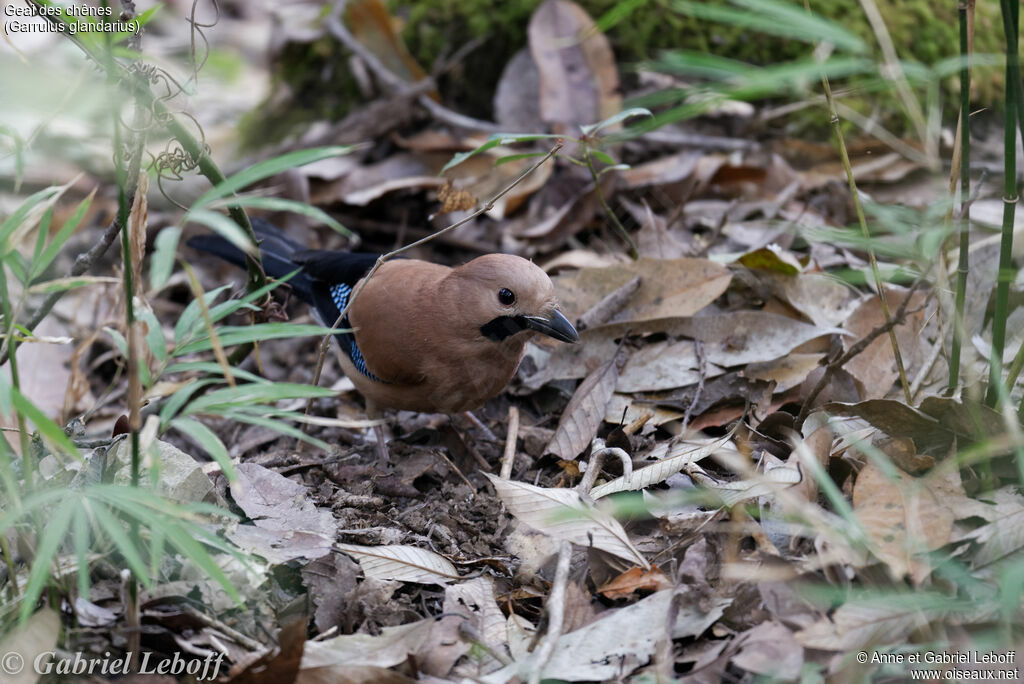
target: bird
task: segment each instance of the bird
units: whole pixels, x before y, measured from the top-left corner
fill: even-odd
[[[342,352],[339,357],[344,372],[364,398],[368,416],[377,417],[383,408],[449,414],[473,411],[501,393],[515,374],[530,339],[540,334],[568,344],[578,342],[579,334],[559,308],[552,280],[539,266],[517,255],[486,254],[454,267],[409,258],[387,260],[367,279],[380,254],[311,249],[288,237],[266,220],[252,219],[265,274],[278,279],[298,271],[287,282],[299,299],[309,304],[322,324],[333,325],[362,283],[366,280],[339,327],[347,331],[335,336]],[[192,237],[187,244],[241,267],[246,263],[243,252],[221,236],[208,234]]]

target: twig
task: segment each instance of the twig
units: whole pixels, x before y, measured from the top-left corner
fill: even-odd
[[[631,456],[619,447],[607,447],[605,441],[599,438],[595,438],[592,443],[591,457],[583,478],[575,490],[582,494],[588,494],[602,469],[605,458],[609,455],[618,457],[621,462],[623,471],[623,481],[628,482],[632,475],[633,462]]]
[[[517,407],[513,405],[509,409],[507,435],[500,473],[501,479],[506,480],[510,478],[515,459],[516,447],[519,425],[519,411]]]
[[[964,61],[960,71],[961,104],[957,129],[959,147],[955,152],[950,177],[950,187],[952,195],[957,172],[960,179],[960,196],[961,200],[959,254],[954,308],[953,335],[949,364],[948,394],[953,394],[959,382],[962,346],[964,333],[965,301],[969,269],[970,227],[970,80],[971,72],[968,60],[971,54],[969,28],[973,28],[974,0],[967,0],[958,7],[961,57]]]
[[[693,398],[684,415],[681,432],[685,433],[693,412],[701,396],[704,387],[706,372],[706,359],[703,352],[703,346],[700,340],[695,340],[695,352],[698,362],[698,383]]]
[[[887,322],[891,321],[891,316],[880,271],[871,239],[857,186],[828,77],[822,72],[821,80],[829,111],[831,124],[838,143],[842,164],[846,174],[849,188],[862,234],[866,243],[870,264],[882,311]],[[895,332],[890,328],[889,335],[907,405],[912,403],[906,372]],[[808,0],[804,0],[805,8],[809,9]],[[864,0],[866,10],[869,3]],[[820,45],[816,54],[821,52]],[[820,60],[822,55],[818,54]]]
[[[550,594],[546,603],[546,607],[548,618],[548,626],[546,634],[536,653],[536,657],[528,680],[529,684],[539,684],[545,667],[553,655],[564,626],[566,589],[568,582],[572,546],[569,541],[563,541],[560,546],[556,570]]]
[[[339,1],[325,21],[328,31],[344,44],[349,50],[359,57],[376,76],[386,85],[400,92],[413,86],[386,67],[383,62],[351,34],[341,18],[345,3]],[[417,102],[426,109],[437,119],[454,126],[464,128],[489,132],[497,132],[500,128],[493,123],[466,116],[447,108],[435,101],[425,94],[417,96]]]
[[[814,401],[820,393],[827,385],[833,373],[861,353],[882,334],[891,334],[895,327],[905,322],[906,316],[920,310],[923,306],[908,312],[908,307],[913,295],[923,281],[919,277],[912,285],[901,303],[891,318],[871,331],[851,347],[847,352],[828,364],[822,377],[813,389],[806,400],[795,422],[795,430],[799,431],[803,423],[810,411]],[[908,401],[908,406],[913,404]]]

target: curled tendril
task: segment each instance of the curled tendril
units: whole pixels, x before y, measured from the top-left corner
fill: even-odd
[[[217,0],[211,0],[211,5],[215,13],[214,19],[209,23],[202,23],[196,19],[196,9],[200,0],[193,0],[190,13],[186,20],[191,25],[190,49],[192,68],[191,82],[197,81],[199,72],[205,65],[210,55],[210,45],[203,29],[214,27],[220,21],[221,13]],[[198,35],[203,45],[202,49],[203,55],[201,60],[197,60],[196,39]]]

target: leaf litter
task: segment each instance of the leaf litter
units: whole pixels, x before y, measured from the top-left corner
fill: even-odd
[[[1008,466],[1005,447],[988,467],[958,469],[955,451],[1007,435],[1006,419],[969,398],[939,397],[946,360],[927,353],[948,332],[938,329],[935,294],[921,287],[895,330],[909,372],[922,380],[915,406],[903,401],[888,335],[882,335],[832,375],[812,406],[803,406],[829,363],[885,322],[877,297],[839,280],[833,273],[865,267],[858,247],[811,239],[821,227],[849,222],[848,201],[832,149],[789,140],[784,147],[729,136],[749,114],[737,107],[730,120],[701,119],[721,147],[709,149],[644,137],[608,149],[632,163],[596,184],[578,167],[563,161],[543,167],[488,213],[419,250],[416,255],[451,264],[486,251],[507,251],[533,258],[552,274],[563,310],[582,332],[578,345],[531,344],[513,386],[479,413],[480,425],[402,413],[392,416],[391,460],[378,462],[364,432],[350,427],[362,408],[345,383],[336,401],[315,403],[317,417],[339,421],[311,428],[333,451],[303,449],[254,425],[211,424],[230,451],[240,478],[229,486],[215,468],[190,467],[179,458],[200,446],[182,435],[156,447],[169,467],[164,485],[181,501],[226,501],[243,519],[219,530],[250,555],[251,564],[226,567],[254,604],[242,608],[220,598],[180,557],[167,559],[168,581],[146,594],[152,630],[200,653],[219,645],[232,655],[228,681],[525,681],[534,675],[569,681],[648,681],[651,676],[796,680],[802,675],[877,674],[842,657],[859,648],[897,648],[947,620],[985,628],[1000,616],[943,603],[943,563],[957,563],[984,598],[1024,549],[1024,497],[1013,487],[985,489]],[[291,178],[307,197],[359,231],[363,249],[387,251],[489,198],[531,163],[501,158],[544,148],[521,143],[495,147],[438,176],[453,153],[474,150],[486,137],[416,110],[409,120],[378,120],[377,143],[339,163],[304,166]],[[607,39],[583,9],[569,0],[547,0],[534,11],[524,44],[496,86],[494,116],[503,129],[571,135],[618,112],[627,88]],[[427,76],[405,49],[383,2],[356,2],[351,31],[394,73],[411,83]],[[24,363],[38,370],[39,402],[55,415],[67,404],[44,392],[75,382],[73,405],[104,393],[103,378],[65,370],[67,349],[34,347]],[[919,163],[867,145],[853,151],[857,177],[882,196],[898,191]],[[316,341],[261,342],[258,371],[272,381],[308,382]],[[101,638],[120,611],[117,584],[107,579],[75,611]],[[598,190],[612,200],[637,242],[640,259],[628,260],[600,204]],[[42,611],[3,642],[56,642],[52,614]],[[515,405],[523,421],[512,444],[512,478],[490,475],[504,455],[508,410]],[[110,310],[77,293],[67,297],[81,327],[99,326]],[[146,294],[160,321],[182,313],[173,275],[163,291]],[[322,247],[355,247],[300,218],[294,236]],[[206,624],[172,606],[196,595],[215,610]],[[283,35],[284,41],[322,38],[324,30],[309,16]],[[636,420],[638,428],[614,442],[626,460],[593,456],[613,444],[612,432]],[[98,406],[90,428],[113,426],[115,407]],[[568,542],[569,580],[558,586],[561,542]],[[149,223],[174,223],[170,211],[150,206]],[[891,286],[884,295],[895,310],[909,291]],[[976,300],[970,309],[980,328],[984,302]],[[565,611],[561,634],[550,629],[556,612]],[[894,593],[892,598],[857,592],[867,586]],[[550,639],[554,654],[542,662],[540,645]],[[204,262],[207,280],[220,282],[220,272]],[[341,377],[337,361],[328,357],[326,373]],[[587,492],[575,488],[584,475],[594,479]],[[138,230],[131,248],[147,249]]]

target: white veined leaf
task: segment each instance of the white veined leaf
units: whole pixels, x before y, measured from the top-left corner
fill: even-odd
[[[453,564],[445,558],[431,551],[409,545],[365,546],[346,544],[335,544],[336,549],[353,557],[360,565],[366,577],[372,577],[376,579],[442,585],[461,578]]]
[[[557,539],[569,541],[581,546],[597,548],[627,560],[647,569],[651,566],[630,541],[626,532],[620,523],[610,515],[583,501],[575,490],[539,487],[515,481],[507,480],[485,473],[495,487],[498,495],[514,516],[527,525]]]
[[[731,507],[741,502],[754,498],[771,494],[798,483],[803,479],[799,468],[787,464],[768,469],[759,478],[728,482],[715,480],[707,476],[696,473],[690,473],[696,483],[707,489],[715,491],[725,507]]]
[[[642,489],[664,481],[682,470],[684,466],[702,460],[726,446],[732,438],[731,434],[700,447],[694,447],[686,441],[668,445],[665,457],[633,472],[629,478],[621,477],[591,489],[590,495],[596,499],[618,492]]]

